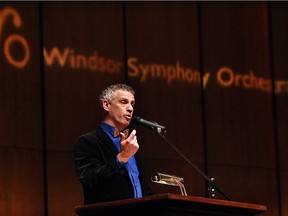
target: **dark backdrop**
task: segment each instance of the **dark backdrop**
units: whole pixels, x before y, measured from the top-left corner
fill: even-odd
[[[288,33],[288,3],[282,2],[107,2],[0,2],[0,215],[35,215],[52,216],[75,215],[73,206],[82,205],[82,188],[75,175],[73,160],[73,143],[78,136],[94,128],[101,120],[101,113],[97,98],[103,88],[113,83],[127,83],[136,90],[136,100],[135,115],[157,122],[167,127],[166,137],[210,177],[214,178],[232,200],[267,205],[269,216],[288,216],[288,188],[285,183],[288,179],[287,171],[288,85],[287,61]],[[183,176],[188,195],[206,197],[206,184],[204,179],[154,133],[147,129],[136,126],[141,153],[144,159],[148,181],[153,171]],[[156,193],[181,193],[178,188],[150,183]],[[217,198],[224,199],[221,195],[217,193]]]

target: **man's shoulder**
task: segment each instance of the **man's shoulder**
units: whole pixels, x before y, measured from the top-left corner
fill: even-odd
[[[82,139],[89,140],[94,140],[99,138],[99,134],[100,136],[102,132],[101,131],[100,127],[96,127],[95,129],[79,136],[77,139],[78,140],[84,140]]]
[[[96,144],[100,142],[101,142],[98,133],[97,135],[98,128],[95,128],[95,129],[79,136],[80,137],[77,137],[74,143],[74,150],[77,151],[83,151],[81,150],[86,149],[85,151],[87,151],[87,149],[95,148]]]

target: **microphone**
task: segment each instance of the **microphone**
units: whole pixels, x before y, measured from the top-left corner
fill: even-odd
[[[145,120],[145,119],[135,116],[132,119],[132,121],[134,124],[144,126],[154,130],[160,130],[160,132],[166,132],[166,127],[158,124],[158,123]]]

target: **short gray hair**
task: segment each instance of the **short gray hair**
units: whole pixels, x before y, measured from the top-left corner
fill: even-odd
[[[107,87],[107,88],[103,90],[99,97],[99,99],[102,103],[103,100],[109,100],[107,101],[111,102],[113,101],[115,97],[115,93],[117,90],[121,90],[130,92],[131,94],[135,95],[135,92],[132,87],[129,86],[125,84],[114,84]]]

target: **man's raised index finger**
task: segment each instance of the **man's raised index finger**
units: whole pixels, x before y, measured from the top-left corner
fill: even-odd
[[[136,132],[135,128],[131,133],[127,139],[131,140],[135,137],[136,133]]]

